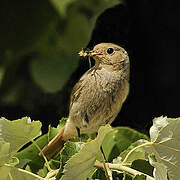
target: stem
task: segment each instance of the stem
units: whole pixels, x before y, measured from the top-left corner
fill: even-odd
[[[110,180],[108,174],[106,164],[103,159],[103,167],[105,171],[105,174],[108,179],[109,180]]]
[[[108,165],[108,164],[105,163],[107,170],[108,176],[110,180],[113,180],[112,172]]]
[[[103,161],[103,167],[105,171],[106,176],[108,180],[113,180],[112,176],[112,172],[110,168],[109,169],[108,164]]]
[[[49,172],[53,170],[51,168],[46,157],[42,151],[42,155],[45,161],[47,168]],[[41,149],[36,142],[32,139],[33,140],[31,140],[34,145],[36,146],[40,153],[41,151]]]
[[[40,176],[30,172],[23,169],[17,168],[18,170],[19,171],[30,175],[34,177],[39,179],[40,180],[44,180],[44,178]]]
[[[55,169],[57,170],[51,170],[53,171],[49,172],[45,178],[45,179],[49,179],[54,177],[58,174],[59,170],[60,169]]]
[[[42,178],[42,177],[35,174],[31,172],[25,170],[23,169],[17,168],[16,167],[17,171],[27,174],[36,178],[39,180],[44,180],[44,178]],[[9,166],[8,164],[5,164],[5,166],[11,167],[13,166]],[[11,174],[9,177],[12,178]]]
[[[156,180],[154,178],[146,174],[136,170],[129,167],[124,166],[120,164],[113,164],[109,163],[109,168],[111,169],[123,171],[127,172],[135,176],[138,175],[144,175],[150,179],[151,180]]]
[[[148,180],[155,180],[154,178],[146,174],[139,171],[133,169],[129,167],[124,166],[120,164],[117,164],[107,163],[109,168],[113,170],[125,171],[126,172],[134,176],[139,175],[144,175],[150,179]],[[94,165],[94,166],[99,168],[103,168],[103,164],[97,161],[96,161]]]
[[[10,179],[10,180],[14,180],[13,179],[10,172],[9,171],[8,175]]]
[[[123,165],[125,163],[131,154],[132,153],[139,148],[141,148],[145,146],[149,146],[153,144],[153,142],[149,142],[142,144],[138,146],[137,146],[128,152],[128,153],[124,159],[122,163]]]
[[[108,166],[107,162],[106,164],[105,161],[105,155],[103,151],[102,147],[101,145],[100,150],[102,157],[103,161],[103,165],[105,173],[106,176],[108,180],[113,180],[112,176],[112,172]]]

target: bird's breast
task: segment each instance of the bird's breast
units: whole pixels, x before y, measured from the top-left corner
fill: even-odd
[[[92,70],[87,72],[81,79],[81,86],[80,91],[78,95],[78,101],[74,102],[70,111],[70,118],[74,123],[77,127],[81,129],[81,132],[88,133],[96,132],[99,127],[100,126],[107,123],[111,123],[114,119],[120,110],[127,93],[127,86],[123,79],[121,79],[121,76],[111,72],[106,71],[102,69],[100,70]]]

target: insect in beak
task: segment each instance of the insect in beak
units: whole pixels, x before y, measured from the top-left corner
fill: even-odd
[[[93,50],[90,51],[82,49],[78,54],[81,56],[85,57],[88,56],[92,57],[97,55],[101,55],[104,53],[97,52]]]
[[[103,55],[103,53],[97,52],[93,50],[90,51],[82,49],[78,54],[81,56],[85,57],[88,56],[88,58],[90,69],[92,66],[91,65],[91,61],[90,57],[96,58],[97,55]]]

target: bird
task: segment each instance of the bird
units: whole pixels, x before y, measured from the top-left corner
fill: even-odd
[[[59,133],[45,146],[39,154],[41,156],[45,155],[48,160],[58,154],[66,141],[82,134],[92,134],[97,132],[100,127],[107,124],[111,124],[116,117],[120,111],[122,106],[128,95],[129,91],[129,87],[130,65],[128,53],[123,48],[118,45],[111,43],[101,43],[94,46],[93,50],[86,51],[82,50],[79,54],[81,56],[87,56],[95,60],[95,65],[88,70],[79,80],[75,85],[72,91],[71,98],[70,96],[69,114],[68,118],[64,127],[60,129]]]

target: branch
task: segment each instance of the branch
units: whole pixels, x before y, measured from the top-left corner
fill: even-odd
[[[105,171],[106,175],[108,179],[109,180],[113,180],[112,173],[111,169],[109,168],[108,163],[103,162],[102,164]]]
[[[139,175],[144,175],[150,179],[148,180],[155,180],[154,178],[146,174],[136,170],[129,167],[124,166],[120,164],[105,163],[108,165],[109,169],[113,170],[124,171],[134,176]],[[97,161],[96,161],[94,165],[95,167],[100,168],[104,168],[104,167],[103,163],[101,163]]]

